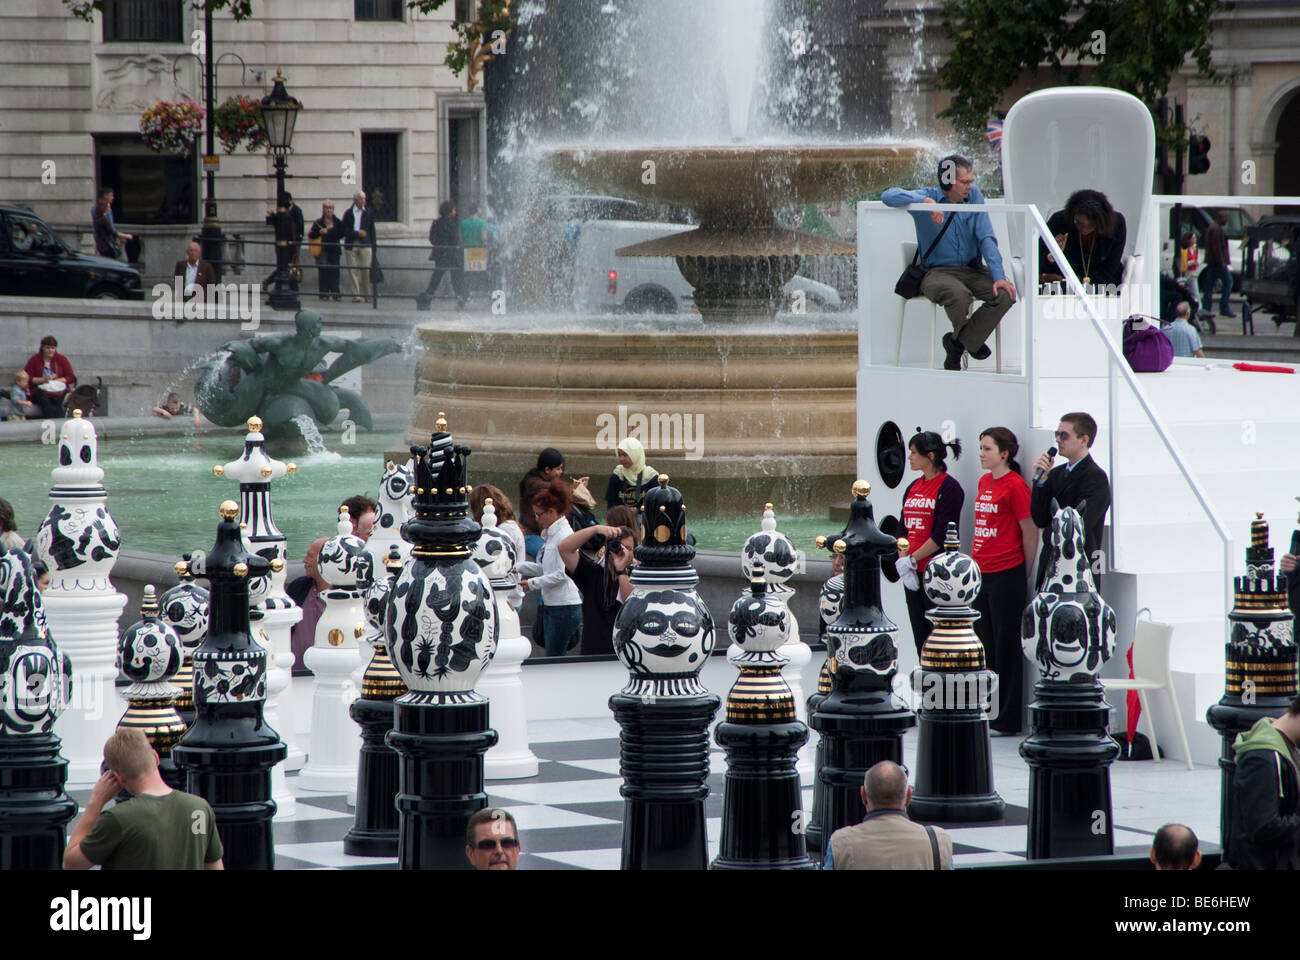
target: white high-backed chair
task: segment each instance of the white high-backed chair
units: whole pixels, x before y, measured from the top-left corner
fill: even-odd
[[[1105,193],[1114,208],[1125,216],[1127,230],[1124,282],[1155,278],[1143,276],[1156,266],[1144,264],[1145,236],[1157,226],[1147,222],[1152,192],[1152,178],[1135,173],[1150,170],[1155,148],[1154,130],[1148,108],[1132,95],[1112,88],[1082,86],[1053,88],[1029,94],[1016,102],[1006,115],[1002,145],[1003,181],[1007,203],[1036,205],[1045,221],[1052,212],[1062,209],[1071,192],[1088,187]],[[1028,257],[1021,230],[1012,230],[1009,238],[1013,273],[1019,291],[1038,279],[1025,276]],[[1031,142],[1034,149],[1014,152],[1010,144]]]
[[[1173,630],[1172,625],[1139,619],[1135,625],[1133,644],[1133,678],[1102,678],[1102,684],[1106,690],[1137,690],[1143,719],[1145,719],[1154,760],[1160,763],[1160,758],[1154,721],[1146,692],[1164,690],[1169,694],[1173,716],[1188,770],[1194,769],[1172,677],[1170,659]]]

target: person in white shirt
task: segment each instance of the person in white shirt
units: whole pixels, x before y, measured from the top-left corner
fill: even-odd
[[[524,590],[540,590],[543,603],[541,616],[547,656],[562,656],[580,641],[582,618],[582,596],[569,576],[557,545],[573,533],[567,517],[572,505],[570,489],[563,481],[554,481],[533,498],[532,503],[535,518],[544,542],[539,558],[543,573],[539,576],[521,580],[520,585]]]
[[[353,198],[353,203],[341,218],[344,245],[352,288],[354,293],[353,302],[370,301],[370,269],[373,257],[375,243],[373,214],[366,207],[366,193],[358,191]]]

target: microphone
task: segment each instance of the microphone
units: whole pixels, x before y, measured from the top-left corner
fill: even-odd
[[[1042,487],[1045,483],[1046,475],[1044,469],[1040,468],[1035,471],[1033,478],[1033,484],[1038,487]],[[1053,458],[1057,455],[1057,449],[1054,445],[1047,449],[1047,456],[1049,460]]]

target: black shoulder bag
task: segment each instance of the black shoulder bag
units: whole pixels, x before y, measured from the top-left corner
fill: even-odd
[[[933,251],[953,220],[954,215],[950,213],[946,219],[941,230],[926,250],[924,256],[920,254],[919,247],[911,263],[906,267],[895,286],[895,293],[904,299],[912,299],[921,295],[921,284],[927,270],[923,263]]]

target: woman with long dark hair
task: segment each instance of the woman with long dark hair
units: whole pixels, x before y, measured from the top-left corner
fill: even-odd
[[[593,525],[576,532],[559,543],[559,551],[569,576],[580,589],[583,605],[581,654],[586,655],[613,655],[612,638],[614,623],[624,601],[632,592],[630,574],[635,563],[633,552],[636,546],[636,536],[629,526]],[[596,535],[605,542],[594,559],[582,551]]]
[[[950,449],[954,459],[960,459],[961,443],[955,439],[949,444],[936,432],[919,430],[909,442],[908,468],[921,474],[904,491],[900,528],[909,545],[907,554],[898,560],[898,570],[903,579],[908,612],[918,656],[933,626],[923,614],[934,606],[925,596],[920,587],[920,580],[932,554],[939,550],[949,523],[959,523],[965,493],[958,482],[947,473],[946,452]]]
[[[1027,601],[1027,585],[1038,543],[1038,529],[1030,515],[1030,491],[1015,458],[1019,448],[1015,434],[1007,428],[994,426],[980,433],[980,464],[986,471],[979,480],[975,511],[972,557],[982,573],[982,587],[973,607],[981,615],[973,627],[985,650],[988,667],[998,676],[998,693],[989,727],[996,733],[1009,736],[1019,733],[1022,722],[1023,658],[1020,633],[1021,617]]]
[[[1056,212],[1049,218],[1047,225],[1075,273],[1085,285],[1119,285],[1123,278],[1123,258],[1126,240],[1126,224],[1124,216],[1114,209],[1103,192],[1083,188],[1071,194],[1063,210]],[[1039,241],[1040,282],[1060,281],[1064,278],[1043,242]]]
[[[520,581],[520,587],[526,591],[540,590],[542,603],[540,607],[546,656],[561,656],[578,643],[582,622],[582,597],[577,587],[568,576],[558,545],[574,533],[567,518],[571,505],[570,486],[557,478],[532,498],[532,509],[543,543],[538,559],[542,567],[542,575]]]

